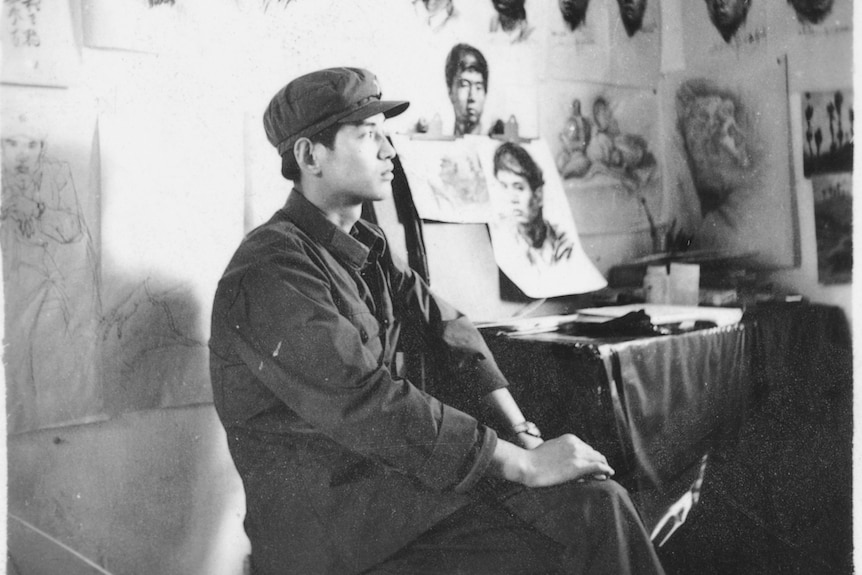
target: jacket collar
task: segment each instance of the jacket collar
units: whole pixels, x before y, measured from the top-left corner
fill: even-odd
[[[288,196],[285,206],[280,210],[281,214],[328,250],[340,260],[356,269],[362,269],[370,259],[375,260],[385,249],[386,245],[384,236],[379,230],[362,220],[358,220],[348,235],[325,217],[321,210],[304,197],[300,192],[294,189]]]

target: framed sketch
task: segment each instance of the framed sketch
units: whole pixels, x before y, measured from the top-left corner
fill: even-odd
[[[852,279],[853,257],[853,231],[852,216],[853,212],[852,177],[851,173],[838,173],[812,177],[817,258],[818,281],[822,284],[850,283]]]
[[[782,60],[776,65],[735,67],[720,74],[677,74],[669,77],[663,97],[664,116],[670,119],[665,158],[669,182],[669,215],[685,233],[693,236],[692,248],[710,250],[737,256],[750,256],[752,265],[765,269],[791,267],[799,264],[799,241],[795,195],[790,176],[789,127],[786,62]]]
[[[529,297],[544,298],[595,291],[605,286],[606,281],[583,251],[575,224],[548,146],[542,140],[520,143],[483,139],[477,141],[494,211],[489,226],[494,255],[499,268]]]
[[[854,147],[853,142],[853,122],[854,110],[852,89],[838,89],[833,91],[803,92],[801,104],[803,135],[803,173],[807,177],[822,173],[852,172]]]

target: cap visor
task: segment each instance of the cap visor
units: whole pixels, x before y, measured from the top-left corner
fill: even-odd
[[[372,100],[372,101],[337,121],[340,123],[346,123],[357,122],[378,114],[383,114],[387,119],[398,115],[405,111],[409,105],[409,101],[388,101]]]

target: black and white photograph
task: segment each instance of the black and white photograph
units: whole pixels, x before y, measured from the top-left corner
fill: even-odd
[[[854,2],[838,0],[4,0],[0,18],[0,331],[4,400],[2,574],[19,575],[851,575],[859,570],[856,447],[855,374],[862,362],[855,280],[855,168]]]

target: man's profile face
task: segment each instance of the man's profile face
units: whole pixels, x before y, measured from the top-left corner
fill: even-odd
[[[465,134],[478,133],[484,106],[486,94],[486,87],[482,74],[474,68],[469,67],[456,74],[450,87],[450,97],[456,117],[456,126],[461,126]]]
[[[392,191],[394,149],[387,139],[383,129],[384,119],[383,114],[378,114],[356,124],[345,124],[339,129],[331,150],[322,144],[313,144],[316,159],[319,163],[321,183],[327,191],[329,203],[336,206],[354,206],[366,200],[376,201],[389,197]]]
[[[36,172],[40,163],[44,145],[43,140],[20,135],[2,137],[2,147],[3,169],[7,174],[24,175],[32,175]]]
[[[710,20],[721,34],[723,38],[727,41],[732,37],[745,20],[749,9],[751,0],[705,0]]]
[[[498,169],[496,177],[504,192],[511,209],[511,215],[516,222],[521,225],[528,225],[540,218],[542,203],[542,190],[532,190],[526,178],[507,169]]]
[[[630,36],[640,29],[642,24],[646,8],[647,0],[617,0],[619,6],[621,19],[627,32]]]

